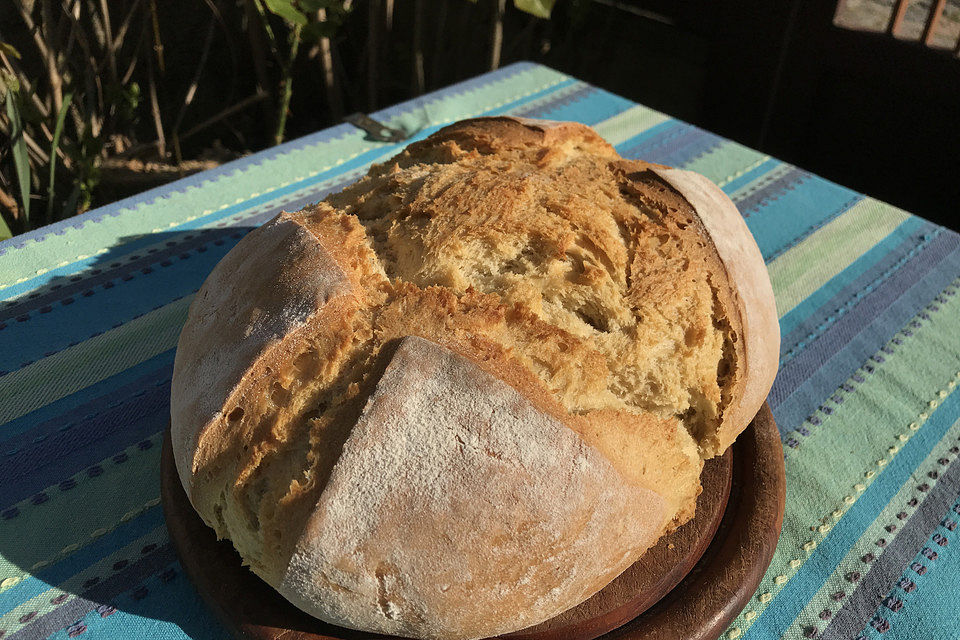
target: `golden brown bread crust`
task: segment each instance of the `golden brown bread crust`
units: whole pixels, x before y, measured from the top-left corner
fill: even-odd
[[[282,216],[249,235],[217,266],[195,300],[179,344],[172,391],[174,448],[181,479],[201,517],[235,545],[252,569],[308,613],[346,626],[418,637],[478,638],[537,623],[591,596],[654,542],[693,515],[703,457],[719,454],[748,423],[776,368],[777,340],[754,335],[769,330],[772,298],[762,261],[744,224],[732,225],[723,192],[656,165],[621,159],[607,143],[584,125],[491,117],[451,125],[371,170],[368,177],[314,207]],[[394,469],[393,494],[366,491],[377,469]],[[404,551],[400,539],[442,551],[428,562]],[[466,486],[454,511],[429,497]],[[350,517],[382,519],[361,532],[341,532]],[[482,536],[496,539],[498,562],[477,548]],[[530,450],[502,454],[507,433]],[[419,474],[390,464],[410,458],[422,461]],[[551,569],[550,558],[562,558],[568,580]],[[436,452],[422,460],[413,453],[425,442]],[[363,495],[363,514],[342,507]],[[438,593],[436,586],[456,575],[461,581]],[[568,463],[571,476],[550,469]]]

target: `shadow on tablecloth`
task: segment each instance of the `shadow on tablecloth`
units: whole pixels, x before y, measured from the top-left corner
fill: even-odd
[[[215,264],[253,227],[223,224],[218,227],[125,237],[77,271],[60,275],[0,306],[4,344],[13,345],[14,353],[0,354],[10,365],[0,378],[1,395],[14,400],[4,410],[14,415],[4,427],[0,471],[0,515],[4,532],[0,538],[4,615],[0,622],[5,640],[43,638],[63,630],[71,638],[89,629],[108,637],[122,628],[125,636],[173,638],[178,634],[171,622],[192,638],[226,637],[226,633],[205,608],[174,556],[159,504],[159,464],[162,436],[169,417],[169,393],[175,344],[192,297]]]

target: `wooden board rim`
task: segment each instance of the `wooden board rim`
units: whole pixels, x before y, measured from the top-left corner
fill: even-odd
[[[687,640],[716,640],[746,604],[759,583],[773,555],[781,527],[785,497],[785,481],[780,437],[770,409],[766,403],[732,448],[724,457],[726,468],[722,515],[706,525],[711,535],[690,552],[680,573],[662,582],[663,593],[637,593],[633,600],[619,603],[596,618],[575,619],[561,627],[549,628],[550,622],[502,637],[512,640],[586,640],[606,635],[633,640],[680,638]],[[168,434],[165,438],[161,461],[161,494],[168,530],[184,569],[207,603],[236,637],[257,640],[317,640],[384,639],[388,636],[358,632],[323,623],[296,609],[251,572],[241,568],[239,557],[228,542],[219,542],[192,509],[176,473]]]

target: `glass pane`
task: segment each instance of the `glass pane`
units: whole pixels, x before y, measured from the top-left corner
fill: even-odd
[[[834,18],[834,25],[843,28],[860,31],[881,32],[885,31],[892,15],[893,9],[896,4],[895,0],[840,0]]]

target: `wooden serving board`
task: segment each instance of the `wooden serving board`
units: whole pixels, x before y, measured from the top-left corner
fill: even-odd
[[[750,426],[724,455],[707,463],[702,474],[703,491],[698,499],[696,518],[662,540],[602,591],[578,606],[535,627],[504,636],[510,640],[591,640],[605,635],[632,640],[715,640],[749,601],[772,558],[781,527],[785,495],[784,465],[779,433],[768,405],[764,405]],[[220,542],[194,511],[180,483],[174,463],[168,431],[161,458],[161,494],[168,530],[183,567],[207,604],[236,637],[254,640],[342,640],[387,638],[383,636],[345,629],[316,620],[294,607],[245,567],[229,542]]]

